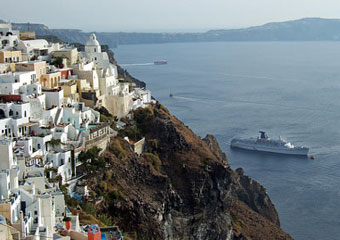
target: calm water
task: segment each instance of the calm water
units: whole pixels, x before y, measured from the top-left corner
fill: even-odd
[[[126,65],[127,70],[138,78],[146,82],[154,97],[160,100],[174,114],[201,136],[211,133],[217,137],[233,168],[243,167],[247,174],[265,186],[280,215],[282,228],[296,239],[339,239],[340,229],[340,59],[340,43],[332,42],[282,42],[238,43],[195,43],[121,46],[114,50],[120,64],[148,63],[162,59],[168,60],[168,65]],[[310,147],[315,160],[271,154],[232,150],[229,145],[230,140],[236,136],[252,137],[257,135],[258,130],[264,130],[274,137],[282,136],[286,139],[298,145],[305,145]],[[170,90],[174,97],[169,97]]]

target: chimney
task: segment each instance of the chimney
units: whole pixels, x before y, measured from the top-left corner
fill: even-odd
[[[101,240],[101,232],[99,226],[96,224],[92,224],[89,229],[88,232],[88,240]]]
[[[23,239],[24,237],[25,239],[26,235],[24,220],[24,216],[23,211],[20,211],[19,215],[20,221],[21,233]]]

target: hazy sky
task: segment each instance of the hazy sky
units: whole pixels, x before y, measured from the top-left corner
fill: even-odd
[[[308,17],[340,18],[340,0],[334,0],[170,0],[80,0],[12,0],[0,5],[0,19],[16,22],[44,23],[51,28],[75,28],[87,31],[200,31],[219,28],[234,28],[258,25],[273,21],[282,21]]]

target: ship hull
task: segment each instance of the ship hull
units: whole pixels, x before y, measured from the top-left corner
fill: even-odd
[[[231,147],[249,150],[254,151],[266,152],[291,155],[307,156],[309,151],[309,148],[304,147],[290,148],[280,148],[262,145],[263,144],[257,144],[256,142],[252,143],[245,143],[241,141],[233,140],[231,143]]]
[[[160,60],[162,61],[156,61],[155,60],[154,65],[162,65],[167,64],[167,61],[166,61]]]

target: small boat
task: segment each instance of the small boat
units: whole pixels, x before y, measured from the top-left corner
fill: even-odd
[[[154,65],[163,65],[169,63],[165,60],[157,60],[159,61],[154,61]]]
[[[279,139],[270,139],[264,131],[260,131],[260,136],[256,138],[250,138],[246,139],[240,138],[236,138],[232,139],[231,143],[231,147],[233,147],[250,150],[255,151],[259,151],[275,153],[284,154],[294,155],[307,156],[309,151],[308,147],[299,146],[295,146],[291,143],[284,140],[280,137]]]

